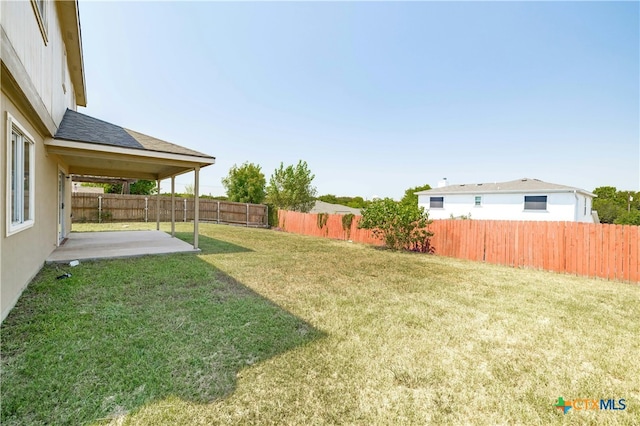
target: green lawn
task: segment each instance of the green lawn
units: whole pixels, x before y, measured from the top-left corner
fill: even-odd
[[[367,246],[256,229],[201,224],[201,255],[152,256],[125,260],[86,262],[75,268],[46,266],[30,286],[1,327],[2,380],[1,384],[2,424],[309,424],[640,424],[640,286],[529,270],[521,270],[420,254],[391,252]],[[626,399],[626,411],[570,411],[565,415],[552,406],[561,395],[565,399]],[[145,228],[146,224],[114,225],[74,225],[74,230]],[[178,224],[179,237],[190,240],[190,225]],[[56,280],[67,269],[73,277]]]

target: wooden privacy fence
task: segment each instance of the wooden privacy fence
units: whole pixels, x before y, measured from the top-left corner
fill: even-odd
[[[361,216],[355,216],[348,232],[343,229],[342,220],[343,215],[333,214],[329,214],[325,226],[321,229],[318,225],[318,214],[301,213],[290,211],[278,210],[279,227],[287,232],[313,236],[350,240],[354,242],[377,245],[383,245],[381,241],[373,236],[371,231],[357,228]]]
[[[158,201],[156,196],[109,194],[76,193],[72,194],[72,222],[111,222],[115,221],[144,222],[155,222],[157,217]],[[199,203],[199,221],[204,222],[211,222],[225,224],[235,224],[253,227],[266,227],[268,223],[268,213],[267,206],[263,205],[213,200],[200,198]],[[185,222],[194,220],[194,214],[195,198],[180,198],[176,197],[175,202],[175,222]],[[160,211],[160,221],[165,222],[171,221],[171,197],[161,196],[159,205]]]
[[[447,256],[515,267],[526,267],[586,276],[634,282],[640,282],[640,226],[561,222],[458,220],[436,220],[428,228],[435,233],[431,241],[437,255]],[[288,232],[332,238],[347,239],[346,232],[342,229],[341,215],[329,215],[325,227],[318,228],[317,215],[285,211],[279,211],[279,226]],[[360,216],[355,216],[349,235],[352,241],[370,244],[382,245],[381,241],[373,237],[370,231],[356,229]]]

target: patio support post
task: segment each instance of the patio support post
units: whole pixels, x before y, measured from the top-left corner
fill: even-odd
[[[171,179],[171,236],[175,238],[175,176],[172,176]]]
[[[157,217],[156,230],[160,230],[160,184],[160,180],[158,177],[157,182],[157,195],[156,199],[157,199],[156,203],[157,207]]]
[[[198,249],[198,243],[199,221],[199,175],[200,167],[196,166],[194,170],[195,171],[194,186],[195,207],[194,208],[194,249]]]

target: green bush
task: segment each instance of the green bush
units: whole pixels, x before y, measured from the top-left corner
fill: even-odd
[[[423,252],[433,252],[429,241],[433,234],[428,228],[431,222],[428,217],[428,213],[423,208],[411,203],[400,203],[388,198],[373,201],[369,206],[363,209],[362,219],[357,227],[372,230],[374,235],[384,241],[386,247],[397,250],[402,249]]]
[[[624,211],[614,221],[615,224],[634,225],[640,225],[640,210],[632,210],[628,212]]]
[[[325,227],[328,219],[328,214],[326,213],[318,213],[317,216],[317,225],[319,229],[321,229]]]
[[[342,225],[343,229],[346,233],[347,240],[348,239],[350,239],[351,228],[353,220],[355,216],[354,214],[350,213],[343,215],[342,220]]]

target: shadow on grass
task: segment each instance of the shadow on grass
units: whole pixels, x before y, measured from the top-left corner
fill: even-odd
[[[132,259],[86,262],[75,268],[71,278],[57,280],[60,270],[54,265],[47,265],[30,285],[1,327],[2,395],[1,424],[80,424],[114,417],[170,396],[201,403],[226,397],[234,391],[239,370],[320,338],[324,335],[304,321],[264,298],[220,270],[190,254],[169,256],[150,256]],[[205,251],[219,252],[244,248],[202,236]]]
[[[249,252],[253,252],[253,250],[231,243],[205,236],[200,234],[198,237],[199,243],[198,245],[203,254],[233,253]],[[187,232],[176,232],[175,236],[180,239],[190,244],[193,244],[193,233]]]

